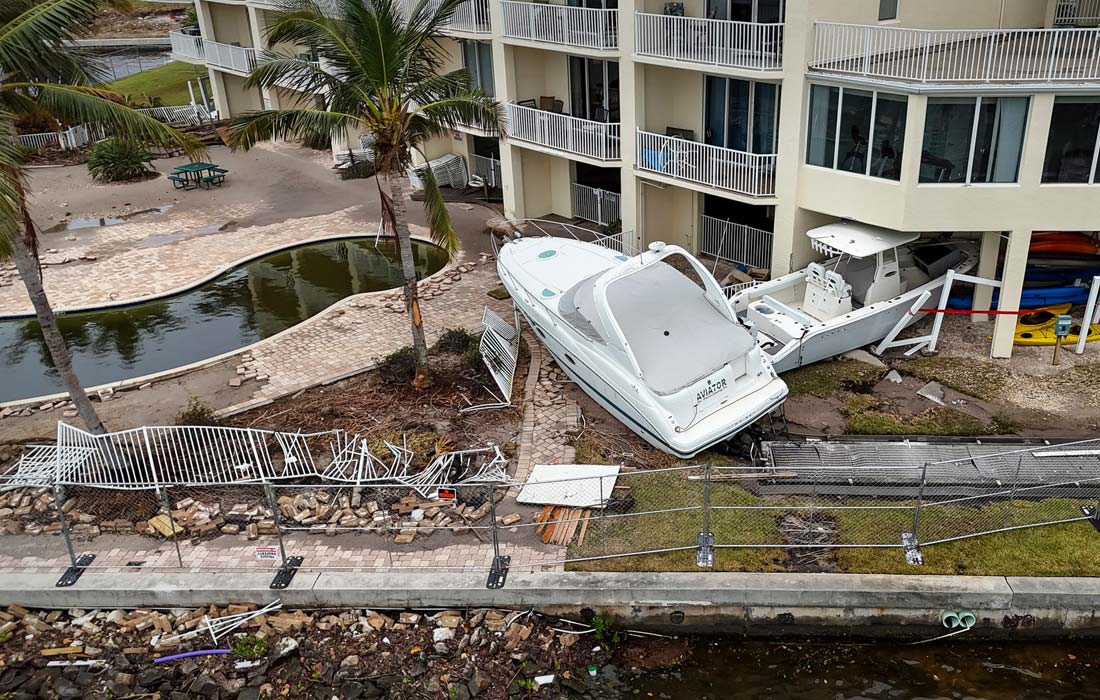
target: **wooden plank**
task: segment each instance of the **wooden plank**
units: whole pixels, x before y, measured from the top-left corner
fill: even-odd
[[[577,508],[572,510],[570,518],[571,517],[572,522],[570,522],[566,535],[563,539],[563,545],[569,545],[572,541],[579,526],[579,519],[582,513],[582,509]]]
[[[542,544],[549,544],[555,533],[557,526],[556,519],[557,521],[562,508],[555,505],[551,511],[550,518],[544,531],[541,537]]]
[[[541,524],[535,529],[536,536],[540,536],[547,527],[548,527],[547,522],[550,518],[553,509],[553,505],[546,505],[538,515],[536,515],[535,521]]]
[[[578,538],[577,545],[579,547],[583,545],[591,514],[591,510],[585,510],[584,513],[585,520],[583,521]]]
[[[84,650],[83,646],[71,646],[67,647],[51,648],[41,650],[41,656],[53,656],[75,654],[81,654]]]

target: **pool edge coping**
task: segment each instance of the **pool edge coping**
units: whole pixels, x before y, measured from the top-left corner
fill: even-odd
[[[129,379],[125,379],[83,388],[90,399],[101,390],[123,391],[129,390],[147,383],[167,380],[221,363],[235,356],[252,351],[289,333],[326,317],[336,309],[352,300],[392,293],[402,287],[388,289],[351,295],[338,300],[314,315],[273,335],[237,349],[188,364]],[[163,295],[120,304],[126,306],[144,303],[184,292],[202,285],[231,268],[280,251],[315,243],[359,237],[339,236],[309,240],[272,250],[239,262],[185,288]],[[17,409],[48,403],[68,400],[70,394],[66,391],[52,394],[0,402],[0,409],[10,408]],[[265,399],[254,397],[218,410],[218,414],[229,415],[267,404],[285,394]],[[420,282],[431,280],[461,265],[466,256],[466,250],[460,247],[449,261],[434,273],[423,278]],[[316,386],[334,382],[372,369],[376,365],[372,364],[333,378],[322,378],[309,386]],[[65,313],[80,313],[86,311],[110,310],[121,305],[115,304],[108,307],[94,307]],[[412,239],[436,245],[431,239],[413,233]],[[28,317],[24,315],[6,318],[0,314],[0,321]]]

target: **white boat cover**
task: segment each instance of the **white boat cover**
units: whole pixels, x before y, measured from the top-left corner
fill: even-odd
[[[806,232],[814,248],[827,255],[847,254],[857,258],[865,258],[890,249],[916,241],[920,237],[919,233],[898,231],[857,222],[845,221],[816,228]]]

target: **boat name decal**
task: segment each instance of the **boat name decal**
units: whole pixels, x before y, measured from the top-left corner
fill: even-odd
[[[723,378],[716,381],[707,380],[707,387],[704,388],[697,392],[696,402],[699,403],[708,398],[720,392],[726,388],[727,384],[727,380]]]

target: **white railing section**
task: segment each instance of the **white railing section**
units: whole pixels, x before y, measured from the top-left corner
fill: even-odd
[[[1095,26],[1100,25],[1100,0],[1059,0],[1054,21],[1054,26]]]
[[[449,30],[477,33],[491,33],[489,0],[468,0],[456,8],[448,25]]]
[[[204,44],[207,64],[217,67],[247,74],[254,70],[257,64],[257,50],[250,47],[243,47],[214,41],[206,40]]]
[[[700,232],[700,251],[717,259],[758,268],[770,268],[773,233],[767,231],[738,223],[703,215]]]
[[[733,21],[643,13],[636,13],[635,52],[640,55],[741,68],[773,71],[781,69],[783,25]]]
[[[24,146],[35,150],[50,147],[56,147],[60,145],[59,132],[40,132],[42,133],[24,134],[20,134],[16,136],[16,141]]]
[[[934,82],[1080,81],[1100,79],[1100,29],[929,30],[817,22],[815,26],[814,50],[811,70],[877,78]]]
[[[622,232],[598,236],[590,242],[628,256],[636,256],[639,252],[634,245],[635,235],[633,231],[620,231]]]
[[[511,138],[536,144],[573,154],[585,156],[600,160],[616,160],[620,158],[620,123],[606,123],[579,118],[509,103],[507,107],[507,135]]]
[[[205,61],[205,57],[204,42],[202,36],[190,34],[178,30],[169,32],[172,53],[179,57],[189,59],[200,61]]]
[[[587,186],[577,183],[573,183],[574,215],[581,219],[606,226],[621,219],[620,200],[620,194],[615,192]]]
[[[513,0],[502,0],[503,36],[535,41],[595,49],[615,49],[618,45],[617,19],[619,10],[576,7],[543,3],[520,2]]]
[[[637,156],[636,167],[640,170],[657,173],[679,179],[751,196],[773,196],[775,192],[774,175],[776,159],[776,154],[756,154],[699,143],[639,130],[637,136]]]
[[[478,154],[470,154],[471,169],[474,174],[480,177],[492,188],[498,188],[502,186],[502,180],[501,163],[499,160],[477,155]]]
[[[181,105],[141,108],[136,111],[150,115],[154,118],[174,126],[195,126],[210,120],[210,116],[204,106],[197,105]]]
[[[103,125],[79,124],[61,131],[17,135],[16,139],[20,144],[35,149],[50,147],[56,147],[67,150],[79,148],[90,143],[106,138],[111,132]],[[181,105],[164,107],[142,108],[135,110],[159,120],[175,126],[194,126],[211,119],[208,113],[202,105]]]

